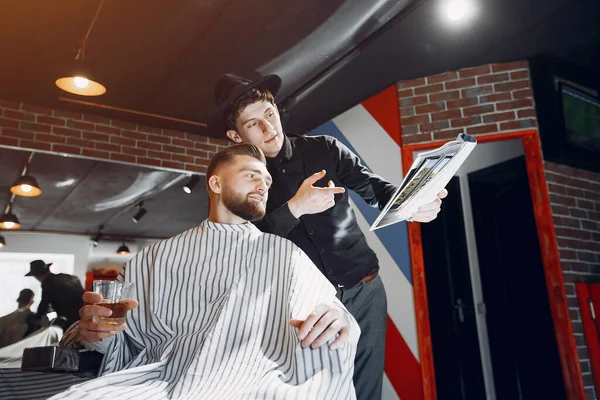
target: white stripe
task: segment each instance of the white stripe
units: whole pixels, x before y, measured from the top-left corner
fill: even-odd
[[[383,177],[391,183],[398,185],[402,182],[403,175],[401,154],[401,150],[399,146],[379,124],[363,106],[359,104],[333,119],[334,123],[353,147],[357,154],[369,168],[373,172]]]
[[[416,318],[414,306],[413,288],[410,282],[406,278],[392,257],[375,233],[368,231],[369,224],[354,203],[349,201],[355,210],[358,224],[361,229],[365,234],[368,244],[371,248],[376,253],[379,260],[381,278],[386,288],[388,307],[388,314],[398,329],[401,335],[415,357],[419,362],[418,346],[416,326]]]
[[[384,374],[383,380],[382,391],[382,395],[381,400],[400,400],[400,398],[396,392],[395,391],[392,385],[387,376],[387,375]]]

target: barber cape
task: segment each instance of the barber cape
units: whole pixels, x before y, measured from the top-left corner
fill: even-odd
[[[118,279],[135,283],[135,297],[139,302],[139,307],[129,312],[126,319],[127,329],[112,338],[92,343],[78,342],[78,329],[76,323],[70,328],[62,342],[67,347],[82,346],[105,353],[99,378],[72,387],[52,399],[356,399],[352,382],[354,358],[360,330],[353,317],[350,338],[337,350],[330,350],[328,344],[316,349],[303,349],[297,336],[298,329],[289,325],[289,319],[305,319],[319,303],[333,303],[345,309],[335,296],[335,289],[300,249],[287,239],[259,231],[253,224],[229,225],[204,221],[200,226],[146,248],[125,265]]]

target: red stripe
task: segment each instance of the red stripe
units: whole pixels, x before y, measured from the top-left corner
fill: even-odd
[[[386,341],[385,367],[385,372],[390,382],[401,400],[422,400],[424,397],[421,377],[420,366],[396,327],[388,315],[388,323]]]
[[[397,87],[394,85],[361,103],[363,106],[369,113],[399,146],[401,146],[400,112],[397,91]]]

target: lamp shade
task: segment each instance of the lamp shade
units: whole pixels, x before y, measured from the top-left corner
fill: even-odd
[[[9,211],[9,212],[5,213],[0,220],[0,229],[18,229],[22,226],[21,225],[17,217],[13,213]]]
[[[4,248],[6,247],[6,243],[5,239],[1,234],[0,237],[0,248]]]
[[[117,252],[117,254],[122,255],[126,255],[130,254],[130,251],[128,247],[127,247],[124,242],[118,249]]]
[[[69,73],[55,81],[56,86],[65,91],[76,95],[85,96],[100,96],[106,92],[106,87],[93,79],[89,67],[84,60],[77,60],[74,68]]]
[[[27,175],[22,176],[11,186],[10,191],[16,195],[27,197],[33,197],[41,195],[42,191],[34,177]]]

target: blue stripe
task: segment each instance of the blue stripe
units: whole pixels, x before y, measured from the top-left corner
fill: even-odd
[[[365,232],[366,235],[375,233],[379,239],[404,275],[408,281],[412,284],[412,277],[408,241],[408,235],[406,222],[402,222],[371,232]],[[329,135],[335,138],[344,144],[353,152],[360,157],[360,155],[332,120],[324,124],[311,131],[308,135]],[[378,209],[371,207],[363,201],[359,195],[351,191],[350,196],[356,206],[369,224],[372,225],[379,213]],[[368,169],[368,165],[363,161],[362,162]]]

